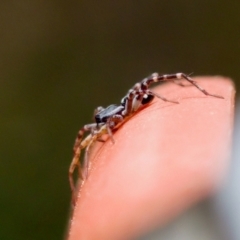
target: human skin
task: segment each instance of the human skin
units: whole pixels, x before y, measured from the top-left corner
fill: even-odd
[[[234,100],[235,91],[232,83],[229,79],[220,77],[198,77],[193,79],[210,93],[223,96],[223,99],[206,96],[196,88],[183,81],[187,86],[182,87],[173,83],[169,83],[158,86],[154,91],[170,100],[177,100],[179,104],[164,102],[157,98],[146,107],[138,112],[118,129],[114,134],[115,145],[109,139],[104,143],[96,143],[90,155],[90,168],[88,177],[80,189],[70,225],[68,240],[89,239],[102,239],[106,240],[133,239],[156,227],[162,227],[196,203],[213,194],[220,186],[228,170],[233,122]]]

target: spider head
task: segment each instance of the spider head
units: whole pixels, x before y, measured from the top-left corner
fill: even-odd
[[[101,123],[105,123],[109,120],[108,119],[117,114],[120,114],[124,108],[124,107],[120,105],[113,104],[107,107],[108,108],[103,109],[96,114],[95,117],[95,121],[97,124]]]

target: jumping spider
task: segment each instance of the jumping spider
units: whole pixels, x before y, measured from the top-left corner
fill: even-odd
[[[88,160],[87,156],[90,146],[96,141],[103,141],[101,137],[107,133],[114,144],[114,140],[112,132],[115,130],[138,110],[144,105],[149,103],[156,97],[168,102],[179,103],[174,101],[171,101],[151,91],[148,87],[153,83],[171,81],[182,79],[186,80],[197,88],[203,93],[208,96],[219,98],[224,98],[221,96],[211,94],[201,87],[192,79],[187,75],[183,73],[170,74],[164,75],[158,75],[158,73],[154,73],[148,77],[144,79],[140,82],[135,84],[122,99],[120,104],[117,105],[115,104],[108,106],[107,108],[99,107],[94,111],[95,123],[87,124],[82,127],[79,131],[77,135],[73,149],[74,153],[72,161],[69,170],[69,177],[70,187],[74,196],[76,190],[73,175],[74,172],[77,166],[78,167],[79,177],[82,180],[87,178],[88,166]],[[81,150],[86,148],[85,153],[85,164],[84,162],[85,169],[82,169],[80,162],[80,158]],[[84,140],[83,138],[85,132],[91,132]]]

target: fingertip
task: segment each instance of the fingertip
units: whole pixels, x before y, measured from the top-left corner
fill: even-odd
[[[227,171],[228,160],[230,149],[233,115],[233,101],[235,93],[233,85],[229,79],[218,77],[193,78],[199,84],[212,93],[223,97],[223,100],[205,95],[191,86],[182,87],[171,83],[157,87],[154,91],[169,99],[178,99],[178,104],[174,104],[157,99],[126,122],[119,130],[114,133],[115,145],[109,140],[103,144],[97,143],[91,154],[89,177],[82,187],[74,213],[74,217],[72,222],[70,239],[121,239],[133,237],[159,224],[164,224],[185,209],[214,191]]]

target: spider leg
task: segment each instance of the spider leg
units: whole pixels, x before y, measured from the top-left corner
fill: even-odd
[[[87,146],[92,136],[91,134],[83,140],[82,139],[84,135],[85,132],[88,131],[92,132],[94,128],[95,130],[97,126],[96,122],[92,124],[88,124],[86,125],[81,129],[80,129],[75,140],[73,151],[74,152],[72,161],[69,168],[69,180],[70,188],[72,192],[72,198],[74,202],[75,196],[76,188],[73,175],[76,168],[78,168],[78,171],[79,179],[83,180],[83,176],[80,162],[80,158],[81,150]]]
[[[131,115],[134,112],[138,110],[141,106],[146,104],[152,101],[154,97],[157,97],[165,101],[173,103],[178,103],[177,101],[169,100],[149,90],[149,86],[152,82],[156,82],[156,78],[160,77],[159,76],[158,73],[153,73],[152,75],[144,79],[143,79],[141,83],[136,83],[133,87],[133,88],[129,90],[128,94],[122,99],[121,103],[124,107],[125,109],[122,113],[122,115],[127,116]]]
[[[183,73],[170,74],[162,75],[158,75],[156,72],[149,77],[142,80],[141,84],[141,88],[143,91],[148,89],[150,85],[151,84],[155,82],[162,82],[175,80],[184,79],[186,80],[193,85],[203,93],[208,96],[210,96],[218,98],[224,98],[221,96],[212,94],[208,92],[203,88],[197,84],[194,80],[187,75]]]
[[[84,178],[87,179],[88,177],[89,161],[89,157],[88,159],[89,155],[89,150],[92,145],[96,140],[93,136],[87,147],[86,148],[84,158]]]
[[[149,90],[145,91],[148,93],[146,94],[150,94],[155,96],[161,99],[166,102],[169,102],[178,104],[180,102],[176,101],[170,100],[163,97],[156,93]]]
[[[84,158],[84,168],[83,166],[84,172],[84,176],[86,180],[88,178],[89,162],[89,151],[94,142],[98,141],[99,138],[101,138],[101,136],[107,133],[106,126],[106,124],[104,125],[97,131],[95,131],[94,135],[92,135],[91,139],[87,140],[87,142],[85,144],[86,146]]]
[[[131,114],[131,113],[136,111],[141,105],[142,101],[144,97],[144,93],[140,90],[138,90],[130,89],[127,95],[123,98],[122,103],[124,105],[124,109],[122,113],[122,115],[127,116]]]
[[[152,73],[154,74],[150,75],[150,77],[143,79],[141,83],[141,87],[140,87],[144,93],[146,93],[148,95],[153,95],[163,100],[164,101],[174,103],[179,103],[179,102],[167,99],[168,98],[163,97],[156,93],[149,90],[148,91],[149,85],[152,83],[149,83],[147,89],[142,89],[142,86],[143,82],[147,82],[150,80],[148,79],[153,79],[154,81],[155,82],[156,82],[156,78],[160,75],[157,73]]]
[[[107,141],[101,138],[100,138],[98,139],[96,140],[103,143]]]
[[[78,179],[83,180],[83,176],[79,159],[80,159],[81,149],[80,145],[79,147],[77,147],[74,153],[74,156],[70,165],[69,172],[69,179],[70,187],[72,194],[72,202],[74,206],[76,201],[76,196],[77,188],[78,188],[75,184],[73,175],[76,168],[77,166],[78,168]],[[77,185],[79,185],[80,184],[78,180]]]
[[[69,172],[69,181],[72,194],[72,201],[74,204],[75,200],[75,195],[76,189],[74,181],[73,174],[75,170],[76,167],[78,167],[79,178],[82,180],[83,179],[80,165],[79,161],[81,150],[79,146],[75,151],[74,156],[70,165]]]
[[[113,137],[112,130],[113,129],[121,122],[123,121],[123,116],[119,114],[116,114],[112,116],[107,120],[106,126],[107,132],[113,144],[115,143],[115,141]]]
[[[121,104],[124,106],[124,110],[122,111],[122,115],[126,116],[130,114],[131,113],[132,105],[132,101],[134,94],[134,90],[132,89],[130,89],[127,95],[121,100]]]
[[[85,132],[90,131],[90,132],[97,128],[97,124],[95,123],[91,123],[93,124],[89,124],[82,126],[84,127],[80,129],[75,140],[74,146],[73,149],[74,153],[76,150],[80,145]]]
[[[131,89],[127,95],[123,98],[122,103],[125,107],[125,110],[121,113],[125,116],[127,116],[134,112],[136,112],[141,106],[146,104],[152,101],[153,100],[154,96],[159,98],[165,101],[173,103],[179,103],[176,101],[170,100],[161,96],[156,93],[149,90],[150,89],[142,90],[137,90]]]

